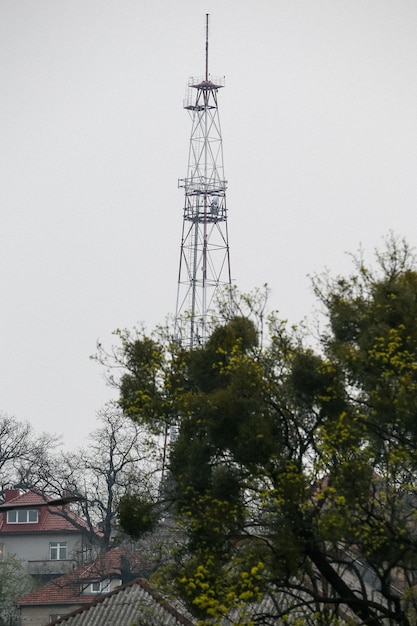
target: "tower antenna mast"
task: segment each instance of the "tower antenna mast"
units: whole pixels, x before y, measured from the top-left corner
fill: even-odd
[[[183,106],[190,114],[192,125],[189,151],[187,177],[179,180],[179,187],[184,189],[183,227],[182,232],[175,320],[175,336],[184,346],[193,347],[204,342],[207,336],[209,322],[213,318],[216,298],[220,290],[226,290],[230,297],[231,277],[226,204],[227,182],[224,177],[223,154],[223,145],[218,107],[218,93],[225,83],[224,78],[210,78],[208,67],[208,54],[209,42],[208,33],[209,15],[206,14],[205,73],[204,78],[189,78],[187,97]]]
[[[208,80],[208,50],[209,48],[208,35],[209,15],[210,14],[206,14],[206,48],[205,69],[206,67],[205,77],[206,83]]]

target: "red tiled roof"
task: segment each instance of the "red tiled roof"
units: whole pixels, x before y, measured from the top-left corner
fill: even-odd
[[[117,626],[142,623],[153,624],[161,626],[194,626],[195,622],[191,616],[185,614],[182,607],[175,607],[158,593],[152,589],[147,581],[139,578],[125,585],[121,586],[109,593],[95,598],[93,602],[74,611],[53,622],[53,624],[68,624],[76,626],[95,626],[102,624]]]
[[[82,528],[87,530],[87,524],[79,517],[66,508],[66,519],[58,512],[66,507],[54,507],[54,510],[44,506],[38,508],[39,515],[37,523],[7,523],[7,512],[0,513],[0,533],[23,534],[29,534],[44,532],[82,532]],[[11,504],[28,505],[28,509],[36,509],[36,505],[51,499],[35,491],[30,491],[17,496],[9,500],[6,504]]]
[[[36,590],[29,594],[14,601],[19,606],[42,605],[60,605],[71,604],[90,603],[97,598],[97,594],[90,594],[82,593],[83,588],[87,587],[87,583],[83,586],[79,581],[73,579],[73,571],[71,574],[52,581],[40,589]]]
[[[95,582],[111,578],[122,578],[122,573],[123,561],[125,557],[125,551],[121,548],[115,548],[103,554],[93,562],[83,565],[69,573],[50,582],[41,588],[37,589],[15,601],[16,604],[21,606],[34,605],[89,603],[97,599],[97,594],[86,594],[82,592],[91,582]]]

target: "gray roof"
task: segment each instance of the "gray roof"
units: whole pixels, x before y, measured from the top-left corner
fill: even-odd
[[[94,602],[53,622],[53,624],[67,626],[194,626],[194,622],[178,611],[153,590],[144,579],[137,579],[118,588],[112,592],[100,597]]]

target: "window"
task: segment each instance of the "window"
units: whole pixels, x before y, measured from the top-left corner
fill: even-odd
[[[38,523],[38,510],[34,509],[18,509],[16,510],[12,510],[7,512],[7,523],[11,524],[15,524]]]
[[[50,542],[50,560],[67,560],[67,542]]]
[[[62,617],[62,615],[60,614],[50,614],[49,617],[49,622],[51,623]]]
[[[90,588],[90,593],[94,594],[95,593],[103,593],[109,590],[109,584],[110,584],[108,580],[103,580],[105,581],[95,582],[91,583]]]

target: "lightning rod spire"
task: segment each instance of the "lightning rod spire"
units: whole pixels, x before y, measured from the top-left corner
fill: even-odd
[[[208,70],[208,54],[209,44],[208,40],[209,26],[209,14],[206,14],[206,44],[205,48],[206,52],[205,61],[205,69],[206,67],[205,77],[206,83],[208,80],[208,75],[209,77]]]

